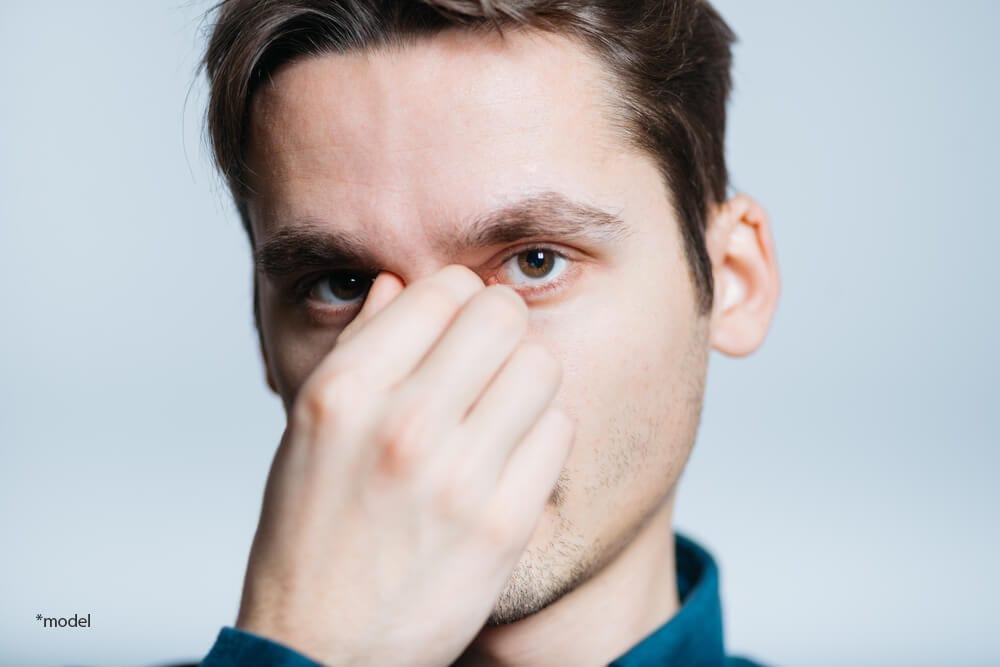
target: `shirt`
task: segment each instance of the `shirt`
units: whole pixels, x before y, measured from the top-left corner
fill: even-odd
[[[746,658],[727,656],[724,647],[718,568],[712,556],[694,541],[676,532],[674,538],[678,594],[681,606],[675,615],[620,656],[613,660],[607,667],[764,667]],[[280,643],[226,625],[221,629],[213,646],[201,663],[200,667],[323,667],[319,663]]]

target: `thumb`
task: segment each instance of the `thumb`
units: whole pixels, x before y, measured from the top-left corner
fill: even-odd
[[[394,274],[382,270],[376,277],[371,284],[362,309],[337,338],[338,343],[344,342],[354,335],[386,305],[392,301],[402,290],[404,286],[401,280]]]

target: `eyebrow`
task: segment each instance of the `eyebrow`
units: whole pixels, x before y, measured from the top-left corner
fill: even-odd
[[[610,244],[628,238],[634,231],[620,215],[570,198],[556,191],[546,191],[495,208],[476,216],[458,232],[445,234],[434,240],[434,249],[445,256],[452,256],[464,250],[507,244],[521,240],[542,237]],[[306,218],[299,224],[280,229],[261,243],[254,253],[254,264],[257,271],[272,278],[282,277],[311,267],[335,267],[376,273],[379,269],[379,259],[363,238],[351,232],[334,228],[315,218]]]

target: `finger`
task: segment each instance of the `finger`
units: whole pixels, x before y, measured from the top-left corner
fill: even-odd
[[[361,311],[337,337],[337,344],[342,344],[352,337],[387,304],[393,300],[404,288],[402,281],[394,274],[383,271],[376,276],[370,287]]]
[[[523,517],[527,521],[537,523],[545,507],[552,498],[555,485],[572,449],[575,436],[575,425],[568,415],[556,408],[550,407],[511,454],[509,461],[500,477],[496,493],[490,505],[489,512],[496,512],[491,516],[504,517]]]
[[[463,265],[453,264],[412,284],[367,321],[364,326],[364,335],[353,335],[341,345],[335,346],[314,371],[318,382],[325,382],[327,378],[348,367],[374,387],[388,387],[396,384],[408,376],[447,327],[461,307],[477,292],[486,287],[480,277]]]
[[[400,386],[400,391],[426,394],[432,389],[435,416],[440,422],[450,427],[458,424],[520,342],[527,328],[527,306],[519,295],[508,287],[500,285],[491,285],[472,297],[417,368]],[[521,380],[530,381],[530,377],[522,376]]]
[[[477,476],[492,488],[497,482],[512,452],[527,435],[549,406],[561,383],[562,371],[559,361],[538,343],[529,342],[520,344],[468,413],[459,429],[460,435],[455,445],[464,449],[463,459],[479,472]]]

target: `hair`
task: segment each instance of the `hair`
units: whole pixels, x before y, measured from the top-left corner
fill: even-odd
[[[207,125],[215,161],[229,188],[253,249],[255,243],[245,201],[252,192],[246,158],[248,129],[254,93],[279,67],[310,56],[407,45],[450,28],[503,33],[504,27],[529,28],[573,37],[597,55],[617,86],[615,108],[626,143],[651,155],[659,169],[679,224],[700,315],[711,311],[713,300],[713,275],[704,239],[710,204],[724,202],[729,187],[724,145],[727,103],[732,85],[730,72],[735,34],[707,0],[224,0],[213,8],[216,14],[203,61],[210,85]],[[254,322],[261,330],[256,278],[254,282]]]

